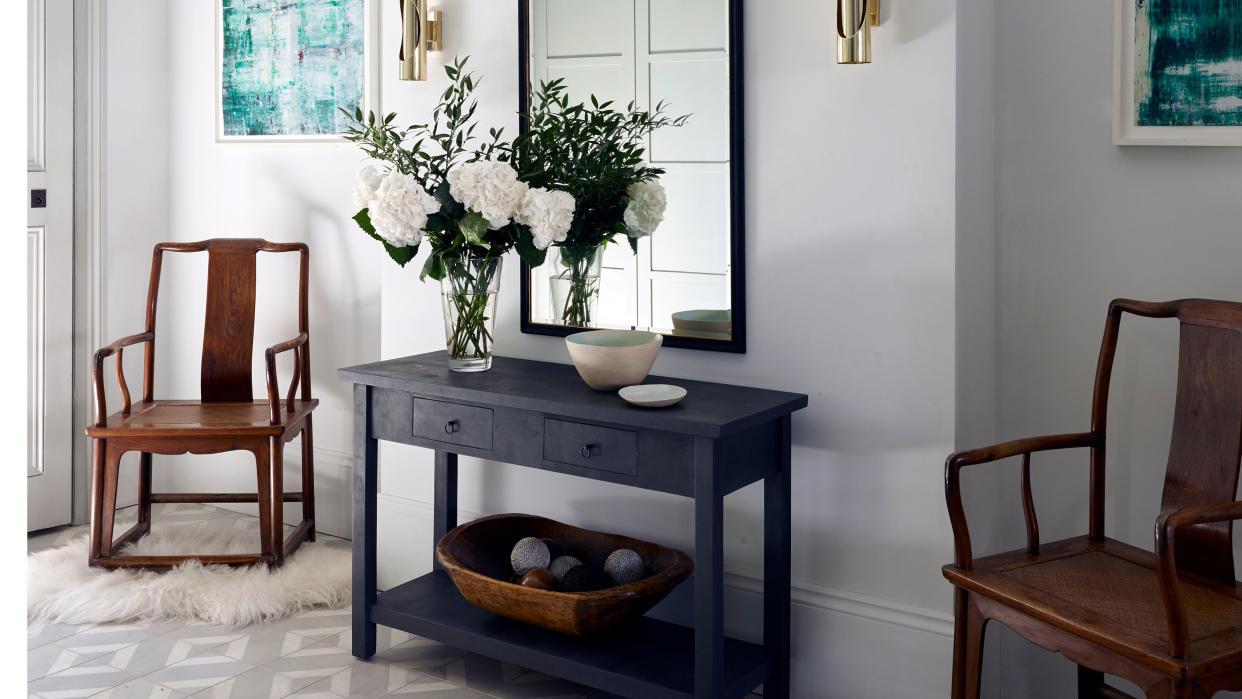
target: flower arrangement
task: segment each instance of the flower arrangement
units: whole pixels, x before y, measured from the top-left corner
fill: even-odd
[[[561,270],[555,278],[565,282],[566,290],[557,300],[564,324],[584,326],[590,323],[590,310],[598,292],[598,265],[603,246],[624,235],[635,253],[640,238],[651,235],[662,221],[667,198],[658,178],[665,170],[645,164],[644,139],[658,128],[683,125],[690,116],[666,117],[663,101],[651,112],[639,110],[632,101],[623,111],[592,96],[589,103],[570,104],[563,78],[542,83],[535,95],[526,133],[515,138],[508,148],[508,159],[515,165],[519,179],[533,186],[566,193],[575,203],[566,233],[537,241],[557,248]],[[534,268],[533,260],[544,261],[538,252],[523,258]],[[558,224],[563,222],[564,210],[558,212]]]
[[[502,255],[514,248],[528,264],[541,265],[549,245],[565,239],[575,216],[576,198],[561,188],[533,185],[512,167],[513,145],[504,141],[502,129],[488,129],[489,139],[475,137],[477,101],[473,96],[478,80],[465,70],[466,58],[444,67],[450,83],[433,111],[431,123],[400,128],[393,126],[396,113],[381,117],[355,110],[345,135],[376,163],[364,166],[354,179],[354,203],[361,209],[353,218],[365,233],[382,243],[389,256],[402,267],[414,259],[424,241],[431,247],[419,279],[430,277],[442,283],[448,349],[452,368],[466,371],[490,368],[496,292]]]

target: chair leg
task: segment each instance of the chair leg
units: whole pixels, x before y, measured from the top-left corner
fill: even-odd
[[[111,557],[114,532],[115,511],[120,461],[124,453],[121,449],[113,447],[106,450],[100,506],[98,510],[100,514],[100,534],[99,549],[101,558]]]
[[[302,475],[302,492],[303,496],[302,511],[302,519],[311,523],[306,540],[312,542],[316,539],[315,530],[314,473],[313,458],[313,433],[311,416],[307,415],[305,419],[305,426],[302,431],[301,437]]]
[[[1104,685],[1104,673],[1079,665],[1078,668],[1078,678],[1077,682],[1078,690],[1078,699],[1099,699]]]
[[[140,452],[138,483],[138,521],[142,526],[143,534],[149,533],[151,526],[152,455],[152,453],[148,452]]]
[[[273,565],[278,567],[284,562],[283,493],[283,457],[284,443],[279,435],[269,439],[270,478],[271,482],[269,490],[271,511],[270,528],[267,533],[271,543],[273,558]]]
[[[102,518],[103,490],[107,440],[103,439],[93,439],[90,514],[90,528],[88,562],[93,565],[96,559],[100,557],[102,549]]]
[[[267,556],[273,555],[273,551],[270,533],[272,522],[272,513],[271,506],[272,498],[270,474],[271,470],[270,449],[268,442],[253,449],[256,462],[257,488],[257,501],[259,520],[261,554]]]
[[[952,699],[978,699],[980,691],[981,677],[981,664],[984,641],[984,629],[986,621],[976,604],[971,600],[968,592],[960,588],[955,588],[955,625],[952,688]]]

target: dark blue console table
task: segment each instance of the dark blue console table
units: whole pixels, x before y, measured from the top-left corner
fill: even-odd
[[[377,623],[586,685],[634,697],[739,697],[764,684],[767,699],[789,696],[790,566],[790,414],[808,405],[806,395],[721,384],[650,377],[647,383],[673,383],[687,388],[688,396],[677,406],[652,411],[629,406],[615,394],[589,390],[570,365],[496,357],[491,371],[470,374],[449,372],[444,351],[340,369],[338,378],[354,384],[353,654],[362,659],[374,655]],[[594,640],[573,638],[491,614],[469,604],[433,560],[433,572],[379,594],[376,585],[377,440],[387,440],[435,449],[434,538],[438,539],[457,524],[457,456],[461,454],[690,497],[695,504],[694,628],[645,617]],[[764,629],[762,645],[725,637],[723,629],[723,496],[761,479],[764,483]]]

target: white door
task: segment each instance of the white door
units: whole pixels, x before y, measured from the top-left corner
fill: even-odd
[[[66,524],[71,521],[72,477],[72,435],[73,223],[73,23],[72,0],[28,0],[28,186],[27,273],[28,307],[27,320],[28,480],[28,531]]]

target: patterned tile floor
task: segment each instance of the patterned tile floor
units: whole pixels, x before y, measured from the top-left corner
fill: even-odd
[[[214,626],[164,622],[74,626],[34,624],[28,628],[28,694],[42,699],[168,697],[238,698],[245,699],[296,697],[423,697],[439,699],[486,697],[538,699],[612,696],[595,690],[380,626],[377,655],[369,662],[357,661],[350,653],[350,613],[340,609],[312,611],[274,623],[229,630]],[[194,524],[221,518],[237,518],[239,526],[258,528],[254,518],[203,505],[156,505],[155,526]],[[32,552],[59,545],[86,533],[84,526],[44,531],[28,538],[28,550]],[[118,514],[118,532],[123,530],[134,516],[133,508]]]

